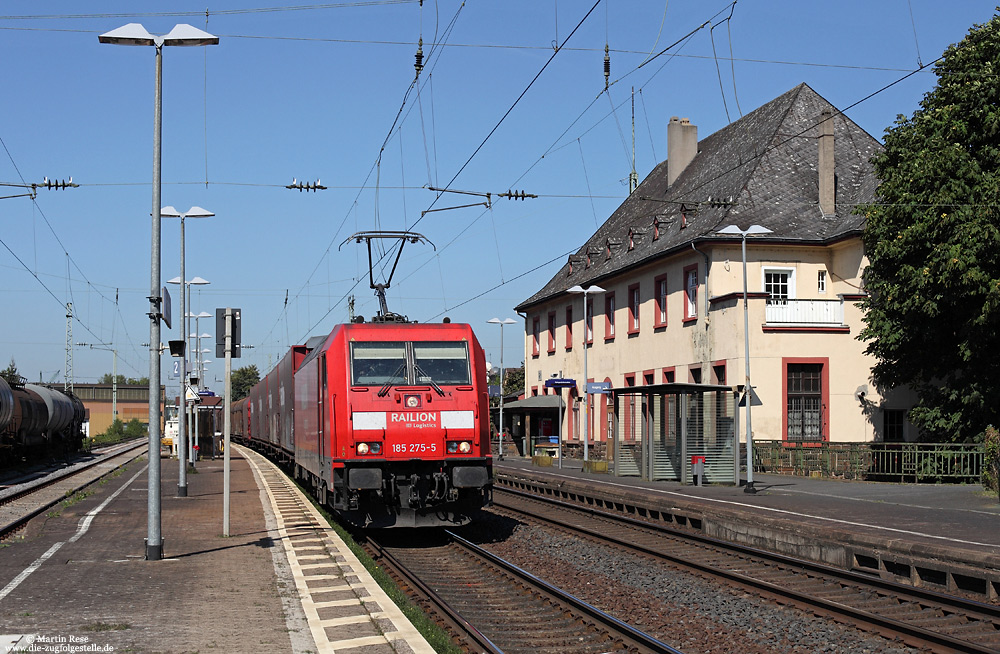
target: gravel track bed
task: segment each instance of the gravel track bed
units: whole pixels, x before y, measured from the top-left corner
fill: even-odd
[[[793,607],[778,607],[756,596],[637,557],[625,561],[615,548],[582,540],[550,528],[522,523],[486,510],[471,526],[457,532],[504,558],[578,597],[687,653],[740,654],[790,653],[799,654],[914,654],[920,651],[823,619]]]

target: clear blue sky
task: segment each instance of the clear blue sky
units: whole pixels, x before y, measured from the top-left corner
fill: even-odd
[[[640,180],[666,155],[666,123],[672,115],[691,118],[702,138],[804,81],[878,139],[899,114],[910,115],[936,81],[929,69],[863,100],[935,58],[994,13],[995,0],[893,0],[826,2],[739,0],[734,6],[720,0],[626,1],[537,1],[372,1],[303,5],[208,3],[177,0],[168,11],[135,13],[136,3],[5,1],[0,14],[3,101],[0,111],[0,183],[72,179],[79,187],[0,201],[0,368],[12,358],[28,380],[64,379],[67,301],[74,305],[73,340],[117,347],[121,375],[148,375],[150,248],[154,48],[99,45],[98,35],[134,21],[158,35],[183,22],[220,36],[219,46],[163,49],[163,205],[204,207],[218,216],[187,222],[187,275],[212,282],[194,291],[193,312],[231,306],[243,308],[243,340],[256,347],[234,365],[256,364],[263,373],[293,344],[329,330],[348,316],[347,297],[355,296],[355,313],[370,317],[378,306],[368,285],[366,251],[345,239],[358,230],[413,228],[437,246],[407,245],[389,291],[390,308],[419,321],[450,319],[473,324],[494,365],[500,361],[500,328],[484,322],[494,316],[518,319],[512,308],[540,288],[626,196],[632,161],[632,99],[634,89],[635,164]],[[91,383],[112,368],[111,353],[75,348],[74,380]],[[163,281],[179,275],[179,221],[163,219]],[[523,359],[523,323],[506,328],[504,364],[516,365]],[[493,205],[421,213],[485,200],[479,196],[432,193],[426,186],[493,194]],[[322,182],[329,190],[313,193],[285,189],[293,179]],[[425,68],[414,88],[414,55],[422,37]],[[222,362],[209,364],[207,379],[221,393]],[[510,188],[540,196],[521,202],[496,197]],[[612,86],[604,93],[604,44],[610,48]],[[199,331],[215,335],[213,320],[202,320]],[[0,195],[16,195],[24,189],[3,186]],[[180,337],[176,324],[162,340]]]

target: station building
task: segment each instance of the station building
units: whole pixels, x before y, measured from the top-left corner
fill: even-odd
[[[865,218],[854,213],[856,205],[872,201],[877,184],[871,160],[882,145],[807,85],[800,85],[700,141],[691,121],[672,117],[668,125],[668,159],[657,166],[544,287],[516,307],[525,318],[525,396],[546,409],[532,409],[525,437],[534,437],[560,423],[564,442],[579,442],[584,435],[582,403],[585,355],[588,380],[616,388],[668,383],[737,386],[745,381],[744,279],[741,235],[720,233],[727,226],[764,228],[770,232],[746,236],[746,276],[749,347],[752,385],[762,404],[753,408],[753,438],[794,442],[911,441],[918,435],[904,417],[914,398],[902,389],[882,394],[870,380],[874,360],[857,337],[863,325],[860,303],[866,296],[862,276],[867,261],[861,237]],[[589,409],[591,444],[600,447],[616,424],[606,395],[594,395]],[[578,380],[575,389],[546,389],[544,381],[553,377]],[[589,293],[568,292],[579,285]]]

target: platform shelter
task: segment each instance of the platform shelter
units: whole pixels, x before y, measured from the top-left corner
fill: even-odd
[[[727,386],[686,383],[666,383],[653,385],[625,387],[609,390],[612,410],[608,416],[614,436],[609,444],[615,476],[679,482],[685,484],[694,482],[693,466],[701,456],[704,467],[704,482],[738,485],[740,480],[739,389]]]

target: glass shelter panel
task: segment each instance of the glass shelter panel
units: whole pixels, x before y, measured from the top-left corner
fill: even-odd
[[[692,457],[704,457],[706,483],[738,484],[739,480],[739,446],[735,395],[730,387],[698,384],[660,384],[613,391],[613,427],[612,452],[614,475],[619,476],[633,476],[648,480],[677,481],[688,484],[692,479]]]

